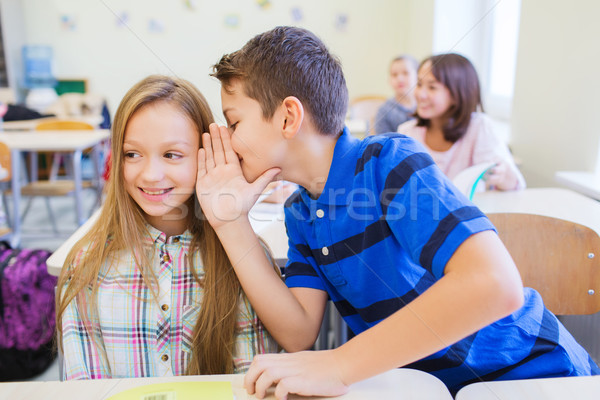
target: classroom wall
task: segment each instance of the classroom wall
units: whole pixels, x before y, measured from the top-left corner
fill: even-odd
[[[405,52],[416,35],[407,35],[409,25],[412,34],[429,28],[416,28],[410,12],[423,12],[434,0],[426,0],[422,6],[417,0],[373,0],[369,1],[317,0],[292,1],[288,0],[241,0],[217,2],[173,0],[168,2],[157,0],[84,0],[22,0],[25,28],[26,42],[32,44],[49,44],[55,49],[55,75],[60,78],[88,78],[89,90],[106,95],[113,113],[126,90],[135,82],[148,74],[161,73],[176,75],[190,80],[202,90],[215,112],[215,116],[221,118],[219,84],[215,79],[208,77],[210,66],[216,62],[223,53],[236,50],[254,35],[278,25],[299,25],[314,31],[342,61],[351,97],[367,94],[391,94],[387,81],[388,61],[398,53]],[[118,26],[118,16],[128,15],[126,26]],[[409,50],[419,50],[413,44]],[[271,4],[263,9],[260,4]],[[154,30],[148,27],[154,21]]]
[[[556,186],[554,175],[557,170],[582,170],[593,171],[600,162],[597,158],[600,148],[600,125],[598,121],[600,106],[600,80],[597,75],[600,62],[600,48],[597,43],[600,33],[600,25],[597,18],[600,13],[600,2],[593,0],[578,0],[570,3],[559,0],[523,0],[522,5],[515,88],[512,117],[512,149],[522,161],[522,169],[529,186]]]

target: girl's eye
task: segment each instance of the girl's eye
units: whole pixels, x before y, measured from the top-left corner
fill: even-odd
[[[180,154],[176,154],[176,153],[169,152],[164,155],[165,158],[170,159],[174,159],[172,160],[178,159],[182,157]]]
[[[140,156],[136,153],[132,152],[125,152],[124,157],[127,158],[134,158]]]
[[[238,122],[234,123],[229,126],[229,129],[233,132],[234,132],[237,126]]]

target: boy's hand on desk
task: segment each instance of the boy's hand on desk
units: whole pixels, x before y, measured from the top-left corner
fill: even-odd
[[[249,394],[254,394],[260,399],[264,398],[269,388],[275,384],[275,395],[277,399],[287,399],[288,394],[292,393],[307,396],[315,395],[326,396],[338,396],[348,392],[348,387],[341,379],[341,375],[334,351],[330,350],[322,351],[307,351],[285,354],[270,354],[256,355],[244,379],[244,386]]]
[[[236,220],[241,216],[247,215],[253,205],[266,186],[281,171],[276,168],[270,169],[264,173],[252,183],[247,182],[242,172],[238,156],[234,151],[231,145],[229,131],[225,128],[214,123],[210,125],[210,133],[202,134],[202,142],[203,146],[198,153],[198,171],[196,187],[197,196],[203,211],[211,225],[215,228]]]

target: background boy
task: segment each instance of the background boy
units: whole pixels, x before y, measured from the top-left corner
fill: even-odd
[[[268,330],[287,351],[299,353],[257,356],[245,378],[246,389],[261,398],[272,384],[276,384],[276,396],[283,399],[289,392],[305,395],[338,395],[345,392],[350,384],[390,369],[406,365],[436,374],[454,391],[471,381],[590,374],[598,368],[551,313],[546,310],[537,291],[523,289],[516,267],[485,216],[449,183],[420,145],[399,134],[370,137],[360,143],[343,128],[348,96],[340,64],[315,35],[301,28],[279,27],[254,37],[241,50],[224,56],[214,68],[214,74],[222,83],[222,107],[230,129],[213,125],[203,136],[203,148],[199,152],[198,195],[204,212],[223,243],[248,298]],[[302,186],[286,203],[286,222],[290,245],[285,272],[287,288],[271,268],[246,216],[259,193],[277,175]],[[305,352],[316,340],[328,296],[357,336],[335,350]]]

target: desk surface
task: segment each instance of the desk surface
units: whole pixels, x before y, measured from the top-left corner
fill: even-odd
[[[179,381],[231,381],[234,395],[236,400],[252,399],[256,397],[247,395],[243,387],[243,375],[219,375],[215,376],[191,376],[162,378],[114,379],[61,382],[57,381],[47,382],[34,382],[0,383],[0,400],[29,399],[27,400],[48,399],[66,400],[77,399],[96,400],[105,399],[124,390],[143,385]],[[349,393],[336,398],[343,400],[400,400],[404,399],[419,400],[451,400],[452,398],[444,384],[432,375],[420,371],[409,369],[395,369],[355,384],[351,386]],[[275,397],[271,394],[265,398],[271,400]],[[297,396],[289,396],[290,399],[301,399]],[[316,396],[310,399],[321,399]]]
[[[110,131],[105,129],[98,129],[96,130],[57,130],[35,131],[18,131],[4,132],[0,133],[0,141],[6,143],[11,150],[32,151],[70,151],[89,148],[110,137]]]
[[[588,227],[600,234],[600,202],[570,190],[559,188],[533,188],[519,191],[491,191],[474,194],[473,202],[485,213],[503,212],[528,213],[558,218],[577,223]]]
[[[469,385],[459,391],[455,400],[534,400],[538,399],[551,400],[597,400],[600,396],[600,376],[592,376],[590,377],[575,377],[540,379],[505,381],[482,382]]]
[[[558,171],[555,175],[555,180],[559,183],[569,188],[577,191],[600,201],[600,172],[596,173],[580,171]]]
[[[23,130],[34,130],[39,123],[44,122],[49,122],[62,120],[77,121],[85,122],[90,124],[94,126],[98,126],[103,120],[103,117],[100,115],[90,115],[88,116],[82,116],[65,118],[51,117],[47,117],[36,119],[27,120],[7,121],[3,122],[2,129],[6,131]]]

